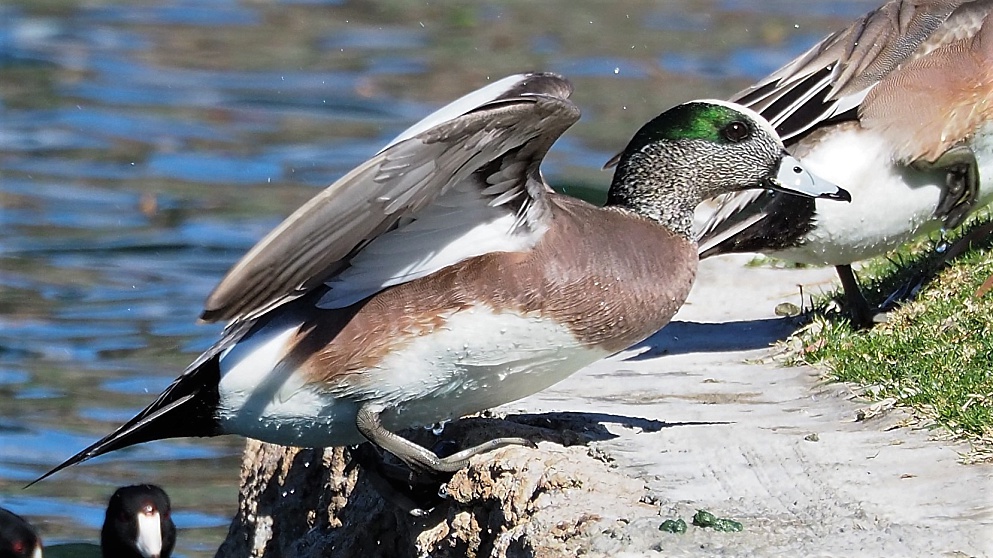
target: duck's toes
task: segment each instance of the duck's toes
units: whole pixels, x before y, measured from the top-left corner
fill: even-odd
[[[425,516],[443,500],[443,488],[452,475],[442,479],[435,475],[417,474],[402,464],[392,463],[370,443],[364,443],[351,450],[352,458],[361,468],[372,486],[384,500],[407,514],[417,517]]]

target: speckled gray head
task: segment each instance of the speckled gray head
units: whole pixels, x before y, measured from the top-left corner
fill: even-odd
[[[688,235],[694,207],[705,199],[729,192],[753,188],[765,188],[798,195],[851,201],[848,192],[806,170],[798,160],[787,154],[779,137],[769,123],[754,111],[736,104],[718,100],[699,100],[676,106],[644,125],[634,136],[622,154],[608,197],[608,204],[634,208],[670,226],[677,232]]]

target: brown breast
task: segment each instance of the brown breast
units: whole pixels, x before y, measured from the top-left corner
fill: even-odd
[[[556,195],[552,197],[552,225],[535,248],[528,253],[493,253],[466,260],[420,279],[392,287],[348,309],[319,311],[303,330],[288,358],[297,360],[315,381],[354,383],[362,379],[350,376],[376,364],[386,355],[402,349],[407,342],[444,326],[449,315],[482,304],[494,310],[536,315],[565,325],[583,343],[614,353],[643,340],[667,324],[690,292],[698,261],[694,244],[653,222],[619,210],[603,210],[573,198]]]

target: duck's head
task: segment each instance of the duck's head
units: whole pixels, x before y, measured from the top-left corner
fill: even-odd
[[[168,495],[158,486],[148,484],[120,487],[112,496],[108,504],[104,523],[101,534],[101,544],[103,557],[128,558],[166,558],[171,555],[176,539],[176,528],[171,517],[171,505]]]
[[[798,195],[851,201],[848,192],[806,170],[798,160],[789,155],[775,130],[762,116],[743,106],[720,100],[690,101],[670,109],[646,124],[637,132],[621,155],[608,196],[607,204],[627,208],[660,222],[677,232],[689,236],[693,211],[701,201],[725,193],[754,188],[766,188]]]

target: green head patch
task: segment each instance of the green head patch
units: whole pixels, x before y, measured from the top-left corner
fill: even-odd
[[[647,145],[661,141],[704,140],[718,144],[733,144],[748,140],[756,134],[756,124],[753,119],[729,106],[707,102],[691,102],[671,108],[643,126],[633,137],[626,150],[629,152],[642,149]]]

